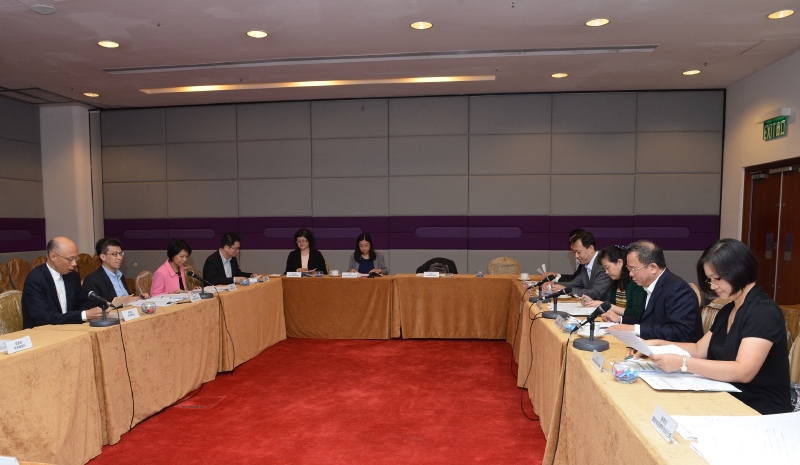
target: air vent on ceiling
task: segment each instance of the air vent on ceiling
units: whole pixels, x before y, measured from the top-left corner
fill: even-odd
[[[67,103],[78,102],[77,100],[52,92],[39,88],[9,89],[11,88],[0,87],[0,96],[3,96],[33,104],[46,104]]]
[[[788,54],[796,49],[800,46],[800,37],[793,38],[773,39],[766,39],[741,53],[742,55],[775,53]]]

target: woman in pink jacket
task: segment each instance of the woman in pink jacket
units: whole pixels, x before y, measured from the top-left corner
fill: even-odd
[[[168,260],[154,272],[150,294],[154,296],[171,293],[177,291],[187,290],[184,266],[192,251],[191,247],[182,239],[175,239],[169,242],[167,250]]]

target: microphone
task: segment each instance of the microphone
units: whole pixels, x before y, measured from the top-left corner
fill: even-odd
[[[90,299],[93,299],[102,303],[103,303],[112,308],[116,308],[113,304],[104,298],[100,296],[94,291],[89,291],[87,295]]]
[[[90,326],[95,327],[106,327],[120,324],[120,320],[117,318],[107,318],[106,311],[106,306],[116,309],[117,307],[104,298],[100,296],[94,291],[89,291],[87,295],[90,298],[105,304],[104,306],[101,306],[102,315],[102,319],[94,319],[90,321]]]
[[[593,313],[588,316],[578,327],[581,327],[590,322],[595,320],[599,316],[608,311],[611,307],[611,302],[603,302],[600,306],[595,309]]]
[[[188,276],[193,278],[197,280],[206,285],[216,288],[213,284],[204,278],[190,270],[185,272]],[[214,298],[212,294],[202,290],[199,294],[201,299],[207,299]]]
[[[565,287],[565,288],[561,290],[551,294],[547,296],[541,296],[537,299],[531,299],[530,302],[541,302],[546,301],[550,299],[556,299],[561,296],[571,294],[573,288],[569,287]]]
[[[525,286],[528,289],[540,286],[544,284],[552,281],[560,279],[560,275],[548,275],[548,276],[541,280],[541,281],[534,283],[526,283]]]

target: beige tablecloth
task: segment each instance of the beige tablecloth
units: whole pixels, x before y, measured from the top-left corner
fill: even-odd
[[[236,291],[219,293],[223,306],[224,314],[220,315],[220,361],[218,369],[220,372],[232,370],[237,366],[251,359],[273,344],[286,339],[286,326],[284,316],[283,291],[281,279],[272,279],[268,282],[254,284],[247,287],[239,286]]]
[[[507,339],[509,328],[509,313],[519,309],[519,296],[515,279],[509,275],[488,275],[479,279],[473,275],[456,275],[452,277],[425,278],[414,275],[397,275],[394,281],[392,336],[398,337],[402,328],[402,338],[460,338]]]
[[[4,335],[2,339],[9,340],[30,336],[34,347],[14,354],[0,353],[0,455],[13,456],[25,461],[80,465],[100,454],[103,439],[94,368],[91,337],[84,333],[29,329]]]
[[[395,277],[387,276],[376,278],[358,278],[354,279],[325,276],[326,277],[282,278],[284,310],[287,336],[292,337],[339,339],[389,339],[389,334],[392,309],[392,284]]]

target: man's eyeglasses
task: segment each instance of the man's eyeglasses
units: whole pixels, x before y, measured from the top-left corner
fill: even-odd
[[[117,257],[124,257],[125,252],[124,251],[122,252],[116,252],[108,253],[105,255],[110,255],[116,258]]]
[[[53,252],[54,254],[55,255],[66,260],[71,263],[73,262],[77,263],[78,257],[65,257]]]
[[[641,269],[647,267],[647,265],[643,265],[635,268],[629,267],[631,266],[626,266],[626,269],[632,274]]]

